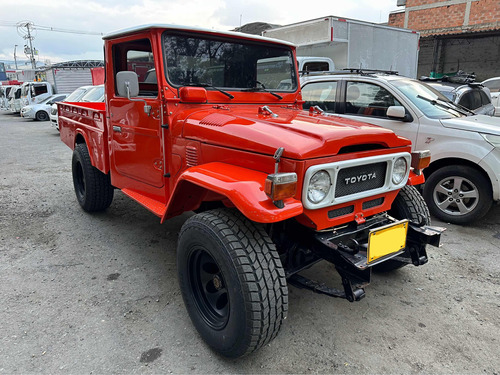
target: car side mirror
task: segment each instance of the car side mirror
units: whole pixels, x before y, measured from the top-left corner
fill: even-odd
[[[139,86],[138,77],[136,73],[131,71],[121,71],[116,74],[116,83],[119,96],[123,97],[127,97],[129,99],[132,97],[137,97],[139,93]]]
[[[411,122],[412,120],[411,115],[407,114],[405,108],[402,106],[391,106],[387,108],[386,116],[389,118],[394,120],[398,120],[406,122]]]
[[[137,101],[144,102],[144,112],[149,116],[152,108],[145,100],[141,99],[133,99],[130,97],[137,97],[139,94],[139,86],[138,77],[136,73],[131,71],[121,71],[116,74],[116,83],[118,94],[118,96],[127,98],[131,101]]]

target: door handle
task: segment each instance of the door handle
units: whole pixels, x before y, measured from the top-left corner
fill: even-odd
[[[113,126],[113,130],[114,132],[118,132],[120,133],[122,132],[122,128],[119,126]]]

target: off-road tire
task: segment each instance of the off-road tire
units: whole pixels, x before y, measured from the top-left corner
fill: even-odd
[[[225,356],[234,358],[243,356],[258,349],[276,337],[287,314],[288,308],[288,290],[284,271],[275,246],[265,231],[263,226],[248,220],[237,211],[225,209],[216,209],[195,215],[188,219],[182,227],[179,237],[177,253],[177,264],[179,284],[187,310],[194,325],[203,339],[212,349]]]
[[[388,213],[391,216],[399,220],[407,219],[415,223],[427,225],[430,225],[431,221],[429,210],[423,198],[416,188],[413,186],[406,185],[400,190],[393,203],[391,209]],[[372,267],[375,272],[389,272],[401,268],[409,263],[406,263],[394,260],[388,260]],[[425,244],[421,246],[425,248]]]
[[[82,143],[75,146],[72,159],[72,171],[74,188],[78,202],[83,209],[88,212],[102,211],[109,207],[113,199],[114,190],[111,183],[109,174],[104,174],[96,168],[92,166],[89,153],[86,145]]]
[[[472,167],[461,165],[452,165],[435,170],[426,180],[423,197],[426,201],[430,211],[435,217],[445,222],[462,225],[475,222],[486,214],[489,210],[492,204],[492,191],[490,182],[482,173]],[[451,191],[448,199],[457,199],[462,202],[469,212],[462,214],[458,214],[459,209],[457,204],[453,202],[447,207],[440,208],[438,204],[445,201],[448,197],[440,190],[452,185],[446,182],[450,181],[454,184],[459,178],[462,182],[457,192]],[[468,189],[477,197],[475,198],[466,198],[460,197],[460,193]]]
[[[39,121],[48,121],[49,119],[49,115],[44,111],[38,111],[35,116],[36,120]]]

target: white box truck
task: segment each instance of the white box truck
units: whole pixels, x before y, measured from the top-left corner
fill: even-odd
[[[263,36],[274,38],[291,42],[297,46],[297,56],[315,56],[332,58],[336,69],[351,68],[358,68],[397,71],[402,75],[416,79],[419,48],[419,33],[411,30],[393,27],[361,21],[330,16],[265,30]]]

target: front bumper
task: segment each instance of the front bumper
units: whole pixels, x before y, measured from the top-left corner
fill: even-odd
[[[428,259],[425,245],[440,246],[440,237],[445,228],[427,226],[423,224],[396,220],[385,214],[369,218],[364,224],[358,225],[354,223],[341,227],[314,233],[314,240],[310,249],[313,255],[310,260],[310,265],[322,259],[334,264],[342,279],[343,290],[334,289],[298,275],[299,270],[288,275],[290,282],[296,286],[313,290],[313,291],[335,297],[345,298],[351,302],[358,301],[365,296],[364,287],[370,283],[372,267],[388,261],[393,262],[412,264],[418,266],[427,263]],[[404,222],[408,224],[404,247],[386,254],[374,261],[370,261],[369,254],[370,250],[369,245],[370,233],[377,232],[381,228],[396,226]],[[387,243],[388,248],[393,245],[391,243]]]

